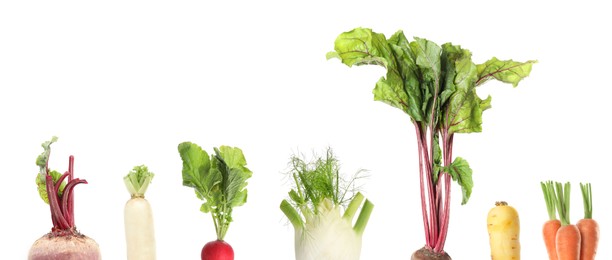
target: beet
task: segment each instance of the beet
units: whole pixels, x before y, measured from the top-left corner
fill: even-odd
[[[51,232],[35,241],[31,248],[28,256],[28,260],[97,260],[101,259],[101,256],[98,244],[92,239],[77,232],[59,235]]]
[[[439,253],[435,252],[432,250],[425,247],[422,248],[414,252],[411,257],[411,260],[451,260],[451,257],[445,252]]]
[[[30,250],[28,256],[28,260],[100,260],[101,256],[98,244],[92,239],[80,233],[76,228],[74,214],[74,187],[80,184],[87,184],[87,180],[74,178],[74,157],[70,155],[68,170],[60,176],[59,173],[49,170],[48,163],[50,152],[50,145],[58,139],[55,136],[51,141],[43,143],[45,150],[37,159],[37,164],[42,169],[36,179],[41,196],[49,205],[53,227],[50,232],[35,241]]]

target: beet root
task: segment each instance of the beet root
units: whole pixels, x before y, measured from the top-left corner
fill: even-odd
[[[98,244],[93,239],[81,234],[70,234],[62,236],[53,235],[50,232],[34,242],[29,252],[28,260],[100,260],[101,258],[100,250]]]
[[[451,260],[451,257],[445,252],[439,253],[435,252],[432,250],[425,247],[422,248],[414,252],[411,257],[411,260]]]

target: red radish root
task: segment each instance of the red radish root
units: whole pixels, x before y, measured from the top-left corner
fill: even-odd
[[[203,248],[201,254],[201,260],[234,260],[234,252],[232,248],[229,244],[222,240],[216,240],[207,243]]]

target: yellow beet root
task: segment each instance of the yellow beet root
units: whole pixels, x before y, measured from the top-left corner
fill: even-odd
[[[520,225],[518,213],[514,208],[510,206],[505,202],[501,201],[502,202],[496,202],[496,206],[489,211],[487,219],[487,226],[489,237],[492,260],[520,260]]]

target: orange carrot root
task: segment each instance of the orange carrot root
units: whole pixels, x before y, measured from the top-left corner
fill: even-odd
[[[580,260],[594,260],[597,250],[599,239],[599,228],[598,224],[595,220],[591,219],[582,219],[577,222],[577,227],[580,232],[581,237],[581,241]]]
[[[571,224],[569,225],[561,226],[558,231],[556,237],[556,247],[557,255],[559,260],[580,260],[580,253],[581,239],[580,232],[576,225]]]
[[[550,220],[544,223],[543,228],[543,236],[545,244],[549,258],[549,260],[558,260],[556,249],[556,235],[558,230],[561,226],[561,222],[559,220],[555,219],[556,220]]]

